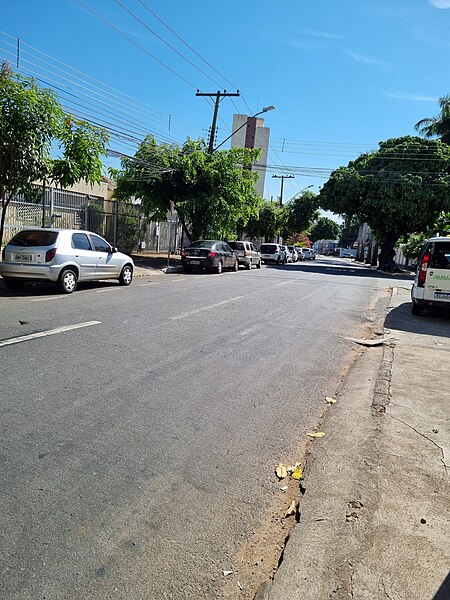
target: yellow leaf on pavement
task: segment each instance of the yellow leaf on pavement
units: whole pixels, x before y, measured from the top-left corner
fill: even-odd
[[[336,403],[336,399],[335,399],[331,397],[326,397],[325,399],[327,403],[331,404],[335,404]]]
[[[314,433],[310,433],[306,434],[310,437],[315,438],[321,438],[325,436],[326,434],[323,432],[316,432]]]
[[[279,463],[279,464],[275,466],[275,470],[276,476],[280,479],[284,479],[287,475],[287,470],[285,466],[281,463]]]
[[[301,468],[297,467],[292,473],[292,477],[297,480],[300,480],[302,476],[302,472]]]

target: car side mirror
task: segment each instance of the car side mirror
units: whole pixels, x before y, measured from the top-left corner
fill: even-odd
[[[118,251],[117,247],[113,247],[112,245],[111,250],[112,253],[117,253]]]

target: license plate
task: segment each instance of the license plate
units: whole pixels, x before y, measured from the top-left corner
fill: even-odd
[[[437,299],[446,300],[450,300],[450,292],[435,292],[434,294],[434,298]]]
[[[200,263],[200,261],[198,260],[192,260],[191,259],[190,264],[195,265],[199,265]]]
[[[32,260],[32,255],[26,254],[17,254],[15,255],[15,259],[16,261],[25,262],[31,262]]]

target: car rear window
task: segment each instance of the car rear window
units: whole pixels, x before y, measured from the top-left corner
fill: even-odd
[[[430,262],[430,267],[437,269],[450,269],[450,242],[435,242]]]
[[[19,233],[10,240],[9,245],[16,246],[36,247],[43,246],[51,246],[55,244],[58,236],[58,232],[50,231],[24,230]]]
[[[237,250],[244,250],[244,244],[241,242],[232,241],[227,243],[229,244],[229,245],[232,249]]]
[[[211,247],[215,244],[214,240],[203,241],[205,240],[200,240],[192,243],[189,247],[190,248],[213,248]]]
[[[277,246],[273,244],[263,244],[262,246],[261,244],[260,251],[261,253],[272,254],[276,252],[277,250]]]

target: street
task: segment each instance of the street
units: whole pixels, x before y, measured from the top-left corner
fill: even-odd
[[[315,261],[220,274],[157,274],[135,279],[128,289],[113,282],[85,285],[70,296],[57,295],[51,288],[12,292],[0,287],[0,341],[29,335],[27,340],[0,346],[2,361],[0,531],[0,563],[3,597],[10,599],[41,598],[126,598],[171,599],[252,598],[259,584],[270,576],[281,554],[283,541],[296,518],[284,518],[293,490],[282,492],[274,474],[274,464],[302,461],[308,443],[307,432],[316,431],[326,407],[325,396],[333,396],[359,350],[347,337],[369,336],[383,320],[387,291],[397,281],[345,259],[319,258]],[[230,586],[228,572],[238,575]]]

